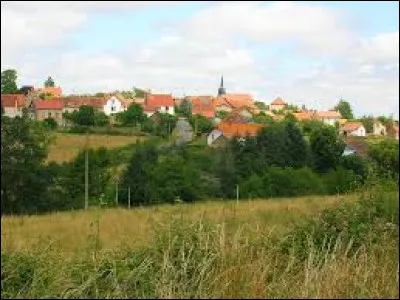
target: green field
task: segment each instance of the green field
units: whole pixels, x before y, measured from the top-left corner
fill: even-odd
[[[54,136],[54,141],[50,147],[49,154],[47,160],[49,162],[53,161],[58,163],[67,162],[75,158],[78,153],[85,148],[86,142],[86,136],[83,134],[55,133]],[[144,140],[146,137],[128,136],[118,136],[108,135],[90,134],[88,141],[88,148],[94,148],[105,147],[109,149],[114,148],[126,146],[134,143],[138,140]]]
[[[260,199],[249,201],[209,201],[192,204],[163,205],[152,207],[130,209],[92,209],[88,211],[63,212],[39,216],[2,217],[2,298],[83,298],[242,298],[398,298],[398,223],[397,228],[397,240],[393,235],[393,230],[379,227],[388,221],[380,221],[388,210],[371,208],[355,205],[359,195],[311,197],[291,199]],[[305,254],[289,243],[289,253],[283,252],[282,247],[291,235],[294,225],[300,226],[308,219],[319,216],[320,212],[327,208],[336,212],[333,218],[339,227],[342,222],[348,222],[342,234],[333,243],[325,242],[321,250],[318,245],[317,235],[322,226],[306,229],[311,241],[302,247]],[[396,203],[399,191],[384,197],[384,193],[378,193],[379,203]],[[376,231],[379,239],[379,243],[363,233]],[[356,235],[349,239],[348,232]],[[351,205],[344,209],[339,209],[343,205]],[[332,226],[323,229],[329,231]]]

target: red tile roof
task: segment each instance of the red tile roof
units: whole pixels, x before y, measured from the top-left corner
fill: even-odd
[[[342,117],[340,113],[337,111],[318,111],[315,113],[315,117],[319,119],[333,118],[337,118],[340,119]]]
[[[278,97],[272,101],[271,104],[272,105],[286,105],[287,103],[283,101],[280,97]]]
[[[196,98],[194,97],[190,97],[189,100],[191,100],[192,106],[192,114],[194,115],[198,114],[203,116],[207,118],[215,118],[216,113],[214,107],[212,103],[212,98],[204,97],[199,96],[201,97]]]
[[[59,99],[53,99],[49,100],[40,100],[36,101],[35,106],[36,109],[39,110],[62,110],[64,107],[64,103]]]
[[[165,106],[174,107],[174,102],[173,98],[171,94],[148,94],[145,101],[144,110],[148,112],[153,112],[157,110],[159,108]]]
[[[42,93],[47,94],[51,94],[55,97],[61,97],[62,93],[62,91],[61,87],[43,87],[45,88],[40,88],[36,89],[37,92],[41,94]]]
[[[258,108],[256,107],[252,98],[250,95],[242,94],[227,94],[225,95],[216,97],[213,102],[214,107],[223,106],[227,106],[233,108],[247,107],[251,109],[258,110]]]
[[[71,97],[67,97],[57,98],[63,102],[65,107],[70,108],[79,108],[79,107],[84,105],[91,106],[97,109],[102,109],[103,107],[106,103],[106,98],[98,97],[78,97],[75,96]]]
[[[22,94],[1,94],[1,105],[4,107],[15,107],[17,106],[19,108],[24,106],[25,104],[25,96]]]
[[[301,112],[297,112],[293,113],[294,117],[298,120],[300,121],[305,120],[309,120],[313,118],[314,116],[314,112],[310,111],[299,111]]]
[[[224,136],[228,138],[234,137],[235,136],[244,137],[249,136],[253,136],[257,135],[258,131],[265,126],[261,124],[243,124],[224,122],[224,121],[220,123],[219,123],[216,128],[222,131]]]
[[[361,127],[362,126],[364,125],[360,122],[348,122],[346,123],[340,128],[344,131],[354,131]]]

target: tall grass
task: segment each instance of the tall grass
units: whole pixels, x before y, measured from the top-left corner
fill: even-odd
[[[66,259],[60,248],[34,250],[34,243],[22,252],[8,245],[2,253],[2,298],[51,298],[232,298],[398,298],[398,219],[393,218],[398,211],[398,192],[377,191],[365,193],[356,201],[349,199],[339,203],[330,198],[325,199],[302,199],[232,204],[207,203],[191,205],[165,206],[158,208],[140,209],[134,213],[125,211],[100,212],[93,211],[86,242],[79,242],[79,254]],[[104,218],[110,213],[119,215],[122,220],[125,215],[138,217],[131,220],[131,227],[140,226],[130,238],[139,238],[143,235],[151,235],[147,240],[134,247],[129,243],[121,243],[118,248],[102,240]],[[349,222],[352,216],[351,226],[336,227],[341,221]],[[87,217],[82,213],[76,213],[75,218]],[[38,223],[46,217],[34,218]],[[362,233],[375,231],[375,235]],[[329,230],[333,225],[338,231]],[[68,218],[66,213],[58,217]],[[329,207],[321,211],[322,206]]]

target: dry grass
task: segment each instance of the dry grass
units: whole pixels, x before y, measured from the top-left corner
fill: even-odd
[[[54,133],[55,139],[53,143],[50,148],[49,154],[47,160],[49,162],[53,161],[58,163],[65,162],[69,161],[76,157],[80,150],[84,149],[86,141],[86,136],[78,134]],[[138,140],[142,140],[146,137],[124,136],[101,135],[95,134],[97,135],[89,135],[89,148],[97,148],[101,147],[112,148],[122,147],[134,143]]]
[[[255,200],[238,204],[234,201],[224,202],[211,201],[192,204],[166,205],[128,210],[115,209],[66,212],[40,216],[22,217],[3,217],[1,221],[2,229],[2,261],[6,266],[2,275],[2,298],[146,298],[160,299],[219,298],[330,298],[387,298],[398,299],[398,243],[388,236],[382,239],[383,243],[361,247],[354,255],[346,255],[347,244],[338,238],[332,251],[320,251],[311,243],[307,249],[308,257],[304,260],[281,252],[276,240],[286,233],[290,225],[304,220],[305,216],[315,215],[322,209],[343,201],[355,201],[355,196],[339,197],[307,197],[292,199]]]
[[[100,240],[103,248],[109,250],[115,250],[123,244],[130,247],[140,247],[148,245],[152,236],[152,231],[157,224],[168,223],[172,217],[185,219],[191,221],[196,221],[202,218],[218,223],[231,221],[234,230],[237,225],[252,222],[253,227],[263,228],[269,226],[276,231],[285,229],[287,225],[297,220],[306,214],[312,214],[327,206],[337,202],[338,198],[334,196],[324,197],[319,196],[294,199],[256,200],[241,202],[237,205],[235,201],[223,202],[217,201],[192,204],[170,205],[163,205],[147,208],[137,208],[130,211],[123,209],[111,209],[98,211],[94,209],[88,212],[80,211],[55,213],[41,216],[2,217],[1,222],[2,234],[1,245],[3,250],[29,251],[34,248],[45,247],[51,243],[56,250],[68,253],[77,253],[86,247],[88,235],[92,233],[91,225],[98,217],[100,229]]]

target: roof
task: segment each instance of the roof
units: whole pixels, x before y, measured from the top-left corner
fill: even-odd
[[[345,141],[346,145],[351,149],[355,150],[356,153],[361,156],[365,156],[367,155],[368,145],[364,140],[357,137],[347,137]]]
[[[234,123],[249,123],[249,120],[245,117],[239,114],[232,114],[225,118],[223,122]]]
[[[315,117],[319,119],[333,118],[337,118],[338,119],[342,118],[341,114],[337,111],[329,110],[331,111],[319,111],[315,112]]]
[[[43,109],[44,110],[62,110],[64,107],[64,103],[59,99],[53,99],[49,100],[40,100],[36,101],[35,106],[36,109],[39,110]]]
[[[300,121],[305,120],[309,120],[313,118],[314,114],[314,112],[310,111],[299,111],[301,112],[297,112],[293,113],[294,117],[298,120]]]
[[[275,98],[271,103],[271,105],[286,105],[288,104],[279,97]]]
[[[361,127],[362,126],[364,125],[360,122],[348,122],[344,124],[341,128],[341,130],[346,131],[354,131]]]
[[[61,97],[62,93],[62,91],[61,87],[43,87],[45,88],[40,88],[36,89],[37,92],[47,94],[51,94],[55,97]]]
[[[255,105],[253,100],[251,96],[246,94],[228,94],[220,96],[219,96],[214,99],[213,103],[214,107],[223,106],[223,105],[228,106],[234,108],[247,107],[253,109],[258,109]]]
[[[232,123],[228,122],[222,121],[224,122],[219,123],[216,128],[222,131],[223,135],[228,138],[234,137],[235,136],[244,137],[249,136],[253,136],[257,135],[258,131],[265,126],[261,124],[254,124]]]
[[[146,98],[145,103],[144,110],[149,112],[156,111],[158,107],[167,106],[174,107],[174,102],[173,98],[171,94],[148,94]]]
[[[72,97],[65,97],[54,99],[52,100],[61,100],[64,104],[65,107],[70,108],[78,108],[85,105],[87,106],[91,106],[97,109],[102,109],[104,105],[106,102],[106,98],[98,97],[80,97],[74,96]]]
[[[23,107],[25,104],[25,96],[22,94],[1,94],[1,105],[4,107]]]
[[[197,115],[195,114],[201,115],[207,118],[215,118],[215,110],[212,102],[212,98],[202,97],[197,98],[193,97],[188,98],[191,100],[192,106],[192,115]]]

